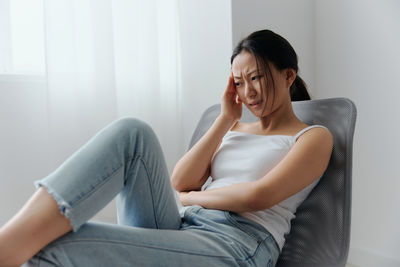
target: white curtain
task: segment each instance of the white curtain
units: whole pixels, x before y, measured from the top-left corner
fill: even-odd
[[[107,124],[118,118],[128,116],[139,118],[150,124],[158,136],[164,151],[170,172],[184,149],[186,144],[182,144],[182,133],[180,101],[180,69],[177,0],[45,0],[44,10],[45,22],[45,45],[48,94],[49,134],[55,160],[58,164]]]

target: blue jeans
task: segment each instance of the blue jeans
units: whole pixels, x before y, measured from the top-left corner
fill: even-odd
[[[124,118],[115,121],[96,134],[93,138],[70,157],[57,169],[43,180],[36,182],[36,186],[43,186],[57,201],[60,211],[70,219],[73,230],[49,244],[28,261],[24,266],[185,266],[274,266],[279,255],[279,248],[271,234],[259,224],[232,212],[221,210],[206,209],[198,205],[188,206],[181,212],[178,208],[161,148],[156,136],[150,127],[142,121],[131,118]],[[117,195],[117,205],[118,225],[87,221],[105,206]]]

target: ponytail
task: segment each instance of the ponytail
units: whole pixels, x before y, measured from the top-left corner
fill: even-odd
[[[290,91],[291,101],[297,101],[310,100],[311,98],[307,90],[307,86],[305,82],[297,75],[294,82],[293,83],[290,88]]]

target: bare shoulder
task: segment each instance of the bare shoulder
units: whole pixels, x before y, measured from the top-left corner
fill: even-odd
[[[333,146],[333,136],[331,132],[327,128],[323,127],[314,127],[306,131],[299,136],[296,141],[306,142],[321,143],[321,142],[329,144],[331,143]]]
[[[326,165],[322,162],[329,160],[330,156],[332,152],[334,139],[332,134],[327,128],[319,127],[313,127],[300,135],[297,139],[295,143],[292,148],[292,152],[300,156],[306,156],[311,160],[311,158],[315,159],[322,165]]]

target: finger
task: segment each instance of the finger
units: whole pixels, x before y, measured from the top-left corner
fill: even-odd
[[[230,77],[229,75],[228,80],[226,87],[225,92],[228,91],[229,88],[231,83],[231,75]]]
[[[228,80],[227,86],[229,86],[231,84],[232,80],[232,75],[229,75]]]
[[[236,88],[234,79],[232,75],[231,74],[229,81],[229,85],[228,85],[231,92],[237,93],[236,92]]]
[[[232,86],[236,92],[236,87],[234,79],[233,72],[231,72],[232,82]]]
[[[232,83],[233,85],[233,81],[231,76],[229,76],[228,83],[225,90],[224,94],[227,95],[231,95],[232,97],[232,94],[235,94],[235,88],[234,90]]]

